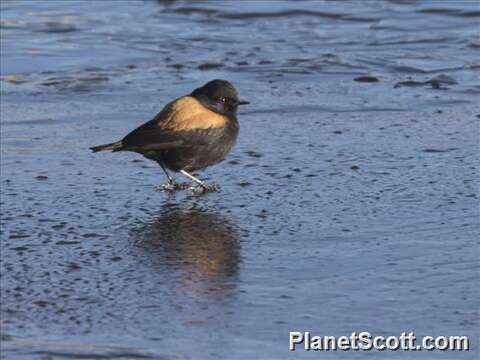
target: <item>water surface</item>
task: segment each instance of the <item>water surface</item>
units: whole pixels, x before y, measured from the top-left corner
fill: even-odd
[[[1,1],[1,178],[2,356],[15,359],[99,358],[206,359],[371,358],[412,356],[398,352],[313,353],[288,351],[288,332],[294,329],[324,335],[347,335],[356,330],[384,336],[413,331],[418,335],[469,335],[475,349],[465,353],[420,352],[415,358],[478,358],[478,254],[479,224],[478,183],[480,62],[480,9],[477,1],[399,1],[371,2],[345,1],[245,1],[239,2],[135,1],[70,2],[52,1]],[[216,77],[231,80],[251,105],[240,110],[241,133],[236,148],[224,163],[201,173],[200,177],[220,183],[223,192],[200,197],[186,192],[169,195],[153,190],[165,180],[157,165],[134,154],[90,154],[89,146],[117,140],[160,110],[165,103]]]

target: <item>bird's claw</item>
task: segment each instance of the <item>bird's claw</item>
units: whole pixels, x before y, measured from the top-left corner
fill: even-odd
[[[220,192],[220,187],[217,183],[208,184],[210,185],[205,184],[194,186],[190,183],[184,182],[185,183],[180,183],[172,180],[168,182],[157,187],[156,188],[157,191],[172,193],[176,191],[181,191],[189,189],[194,193],[200,194],[204,194],[212,192]]]
[[[183,190],[191,188],[191,185],[188,183],[181,183],[171,180],[173,181],[168,181],[167,183],[163,184],[156,188],[159,191],[167,192],[171,192]]]
[[[212,192],[220,192],[221,189],[219,185],[215,183],[213,183],[209,185],[204,184],[202,185],[198,185],[197,187],[193,188],[192,189],[193,192],[196,193],[204,194]]]

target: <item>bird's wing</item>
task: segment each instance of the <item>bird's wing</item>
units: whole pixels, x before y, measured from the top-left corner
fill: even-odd
[[[226,125],[227,119],[223,116],[212,111],[206,108],[195,99],[189,96],[185,96],[173,101],[165,106],[155,117],[154,119],[142,125],[127,135],[122,141],[124,150],[145,151],[164,150],[184,146],[188,146],[192,139],[191,134],[195,132],[223,127]],[[200,141],[202,137],[195,136],[196,144]]]
[[[123,149],[137,151],[165,150],[174,147],[178,147],[183,145],[183,140],[170,131],[166,131],[159,127],[157,123],[153,120],[142,125],[128,134],[122,141]]]

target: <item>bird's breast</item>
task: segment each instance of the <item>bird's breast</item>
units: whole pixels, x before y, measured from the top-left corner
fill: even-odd
[[[196,130],[219,129],[226,127],[228,125],[229,119],[225,116],[217,113],[209,109],[203,105],[196,99],[190,96],[184,96],[174,101],[167,106],[161,120],[158,124],[162,129],[169,131],[185,131]]]
[[[222,127],[202,129],[183,130],[181,135],[185,142],[185,146],[175,149],[169,150],[165,157],[167,166],[172,169],[177,170],[181,170],[192,171],[202,169],[215,164],[223,160],[233,148],[235,144],[239,129],[237,124],[232,124],[228,123],[226,126]]]

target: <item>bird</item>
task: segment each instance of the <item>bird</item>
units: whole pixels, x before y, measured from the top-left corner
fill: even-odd
[[[215,79],[194,90],[189,94],[180,97],[170,102],[152,119],[132,131],[122,139],[112,143],[90,147],[93,152],[106,151],[116,152],[127,151],[138,153],[149,159],[158,163],[168,179],[167,183],[163,185],[162,190],[177,190],[184,189],[186,184],[177,183],[170,175],[167,170],[180,173],[197,184],[202,191],[219,191],[217,184],[209,185],[195,177],[192,172],[203,169],[221,162],[234,147],[240,129],[237,117],[238,106],[250,103],[239,100],[238,93],[234,86],[227,80]]]

